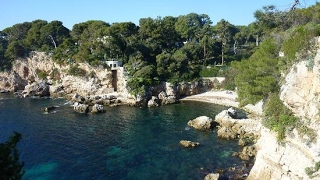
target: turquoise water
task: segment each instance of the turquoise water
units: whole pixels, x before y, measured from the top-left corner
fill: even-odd
[[[207,173],[214,172],[218,169],[223,169],[243,163],[237,158],[231,156],[232,152],[239,150],[236,142],[218,139],[214,131],[203,132],[188,128],[187,121],[203,115],[214,118],[217,113],[228,108],[212,104],[195,102],[187,102],[155,108],[142,108],[121,106],[115,107],[108,107],[106,113],[93,115],[92,114],[84,115],[73,112],[72,108],[64,99],[34,99],[30,98],[22,99],[0,93],[0,142],[4,141],[15,131],[22,133],[22,139],[18,145],[21,160],[25,162],[25,172],[24,179],[130,179],[203,179]],[[178,142],[183,139],[200,142],[200,146],[193,149],[188,149],[181,147]],[[51,105],[59,106],[54,112],[47,114],[43,113],[40,108]]]

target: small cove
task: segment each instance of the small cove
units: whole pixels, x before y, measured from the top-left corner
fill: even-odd
[[[226,107],[208,103],[194,102],[187,102],[155,108],[142,108],[122,106],[114,107],[107,107],[107,113],[91,115],[93,114],[84,115],[73,112],[72,108],[64,99],[35,99],[31,98],[21,99],[5,94],[0,94],[0,142],[4,141],[15,131],[22,133],[22,139],[18,146],[20,153],[20,159],[25,162],[25,172],[24,179],[203,179],[206,174],[221,169],[225,169],[231,166],[237,166],[242,164],[242,160],[231,156],[232,152],[240,150],[236,141],[229,141],[217,138],[214,131],[202,132],[187,127],[187,121],[203,115],[208,116],[212,118]],[[188,149],[181,147],[178,142],[183,139],[200,142],[200,146],[193,149]],[[45,114],[39,109],[51,105],[59,106],[53,113]]]

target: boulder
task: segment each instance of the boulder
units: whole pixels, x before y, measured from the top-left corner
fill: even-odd
[[[211,174],[207,174],[204,179],[205,180],[218,180],[220,175],[218,174],[220,173],[209,173]]]
[[[91,113],[101,113],[106,112],[106,111],[103,105],[98,104],[94,104],[92,107]]]
[[[192,127],[199,130],[210,130],[212,127],[212,121],[213,123],[212,119],[206,116],[201,116],[199,117],[195,118],[197,119],[190,120],[187,124]]]
[[[41,97],[50,96],[49,85],[48,83],[44,82],[33,82],[33,83],[26,85],[24,91],[22,93],[23,97],[37,96]]]
[[[246,160],[246,161],[250,160],[251,157],[255,157],[257,153],[257,149],[256,149],[255,145],[250,145],[252,146],[244,146],[243,150],[242,151],[238,153],[238,155],[242,160]]]
[[[159,105],[159,100],[156,96],[152,96],[152,98],[148,101],[147,106],[150,107],[158,107]]]
[[[231,118],[236,119],[238,118],[238,114],[236,109],[235,111],[235,109],[231,107],[232,108],[230,108],[227,110],[228,114]]]
[[[53,86],[51,85],[49,89],[49,90],[51,97],[64,97],[66,94],[64,90],[64,89],[63,85],[59,84],[60,85]]]
[[[158,94],[158,98],[161,100],[163,100],[167,97],[167,93],[163,91],[162,91]]]
[[[200,143],[198,142],[194,142],[186,140],[181,140],[180,142],[180,146],[181,145],[188,148],[189,147],[195,147],[200,145]]]
[[[79,113],[88,113],[89,111],[89,106],[85,104],[83,104],[76,102],[75,104],[74,102],[73,108],[74,106],[74,111],[78,112]]]

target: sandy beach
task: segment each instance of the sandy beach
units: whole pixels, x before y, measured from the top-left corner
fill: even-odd
[[[238,107],[239,103],[237,101],[237,94],[233,91],[224,90],[222,91],[210,91],[203,93],[195,95],[190,96],[180,99],[182,101],[196,101],[207,102],[222,105],[227,106]]]

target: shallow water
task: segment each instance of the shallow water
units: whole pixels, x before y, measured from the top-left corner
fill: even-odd
[[[108,108],[105,114],[85,115],[73,112],[72,107],[62,99],[34,99],[30,98],[22,99],[5,94],[0,94],[0,141],[4,142],[15,131],[22,133],[22,139],[18,145],[21,160],[25,162],[25,172],[24,179],[203,179],[207,173],[214,172],[218,169],[222,169],[241,164],[241,160],[231,156],[232,152],[240,150],[236,142],[217,139],[215,131],[197,131],[187,126],[188,121],[202,115],[214,118],[217,113],[228,108],[212,104],[196,102],[187,102],[155,108],[141,108],[121,106]],[[200,142],[200,146],[192,149],[183,148],[178,143],[182,139]],[[58,107],[51,113],[43,113],[40,108],[53,105]]]

